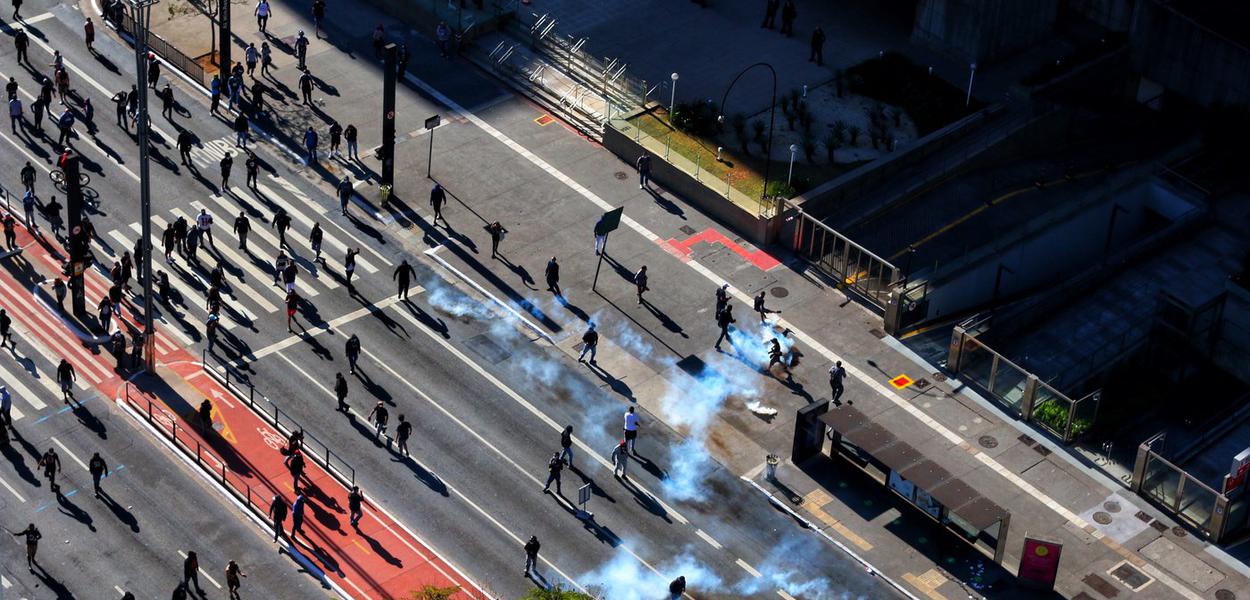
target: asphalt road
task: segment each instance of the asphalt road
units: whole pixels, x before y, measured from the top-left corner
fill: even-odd
[[[663,480],[679,466],[660,462],[683,438],[646,414],[638,451],[648,460],[631,462],[629,485],[614,479],[605,460],[618,434],[625,405],[604,393],[564,356],[528,337],[481,302],[465,297],[419,259],[428,242],[359,201],[342,217],[324,179],[344,173],[366,174],[368,164],[307,168],[277,144],[258,144],[265,167],[257,190],[243,189],[243,159],[237,153],[229,191],[220,194],[216,160],[234,144],[227,121],[206,116],[208,102],[180,81],[174,85],[184,113],[168,121],[154,110],[157,131],[151,171],[154,228],[205,207],[216,216],[214,250],[200,250],[201,266],[166,265],[156,249],[155,266],[172,274],[175,307],[161,312],[161,323],[189,346],[201,349],[206,271],[220,259],[227,270],[226,313],[216,352],[245,371],[264,393],[349,462],[370,499],[387,507],[468,574],[503,597],[516,597],[535,583],[521,576],[523,540],[535,534],[544,542],[542,574],[549,583],[566,579],[617,597],[657,594],[678,573],[689,579],[691,596],[713,598],[772,596],[778,588],[803,589],[809,580],[822,580],[837,591],[876,598],[888,594],[878,581],[802,530],[737,478],[714,466],[701,484],[707,492],[691,500],[669,500]],[[130,48],[98,34],[94,56],[81,43],[80,14],[70,6],[54,5],[51,16],[30,24],[32,65],[17,65],[11,44],[0,49],[0,73],[18,78],[26,105],[37,90],[34,74],[50,73],[51,47],[62,49],[78,97],[91,97],[99,129],[74,141],[101,204],[90,215],[100,238],[97,268],[106,269],[138,236],[137,154],[133,137],[113,123],[112,93],[128,88],[134,64]],[[285,565],[248,580],[249,587],[309,586],[311,581],[267,549],[260,531],[222,505],[191,499],[211,497],[167,450],[128,430],[109,451],[125,469],[107,483],[136,479],[133,501],[122,502],[153,538],[118,546],[126,560],[151,561],[153,571],[177,572],[174,549],[185,543],[186,517],[199,537],[203,564],[218,565],[233,550],[264,564]],[[277,244],[268,222],[279,206],[293,214],[292,251],[302,268],[298,288],[304,298],[295,335],[289,335],[281,308],[283,292],[271,283]],[[0,186],[20,189],[17,172],[27,159],[41,168],[37,190],[42,200],[55,193],[47,179],[56,139],[0,131]],[[400,412],[415,423],[410,459],[377,443],[363,417],[377,400],[390,407],[392,432]],[[565,423],[576,426],[576,470],[564,476],[564,500],[542,492],[546,463]],[[358,416],[349,419],[334,410],[333,373],[347,370],[341,347],[350,333],[360,334],[366,350],[349,398]],[[500,94],[473,73],[452,73],[433,83],[467,106]],[[427,287],[405,304],[391,301],[393,266],[407,256],[418,268],[416,283]],[[75,555],[69,586],[118,574],[113,562]],[[58,554],[49,541],[81,538],[84,518],[76,509],[62,507],[72,515],[45,530],[45,553]],[[340,260],[347,246],[363,246],[355,295],[347,293]],[[200,139],[191,168],[179,165],[172,137],[186,127]],[[252,218],[251,253],[238,249],[228,224],[240,210]],[[305,240],[314,220],[325,228],[327,265],[314,264]],[[79,456],[89,456],[96,433],[75,424],[64,442]],[[99,532],[125,538],[127,518],[112,510],[93,519]],[[336,85],[378,85],[376,70],[328,68],[344,79]],[[572,502],[580,484],[591,483],[593,521],[579,520]],[[414,110],[441,111],[424,94],[404,88],[401,102]],[[153,498],[183,506],[146,518],[139,510]],[[285,119],[263,121],[283,144],[294,137]],[[414,46],[414,62],[432,60],[432,47]],[[181,478],[161,478],[159,473],[181,468]],[[43,8],[27,4],[25,15],[41,15]],[[85,506],[81,492],[70,500]],[[175,485],[197,490],[176,493]]]

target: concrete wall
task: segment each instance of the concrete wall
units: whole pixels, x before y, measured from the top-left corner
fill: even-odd
[[[912,35],[913,41],[940,49],[970,62],[986,62],[1030,45],[1048,36],[1054,27],[1058,14],[1059,0],[921,0],[917,10]]]
[[[773,222],[780,219],[763,219],[743,209],[698,181],[694,177],[666,162],[660,157],[653,154],[651,178],[699,209],[703,213],[713,217],[758,246],[769,245],[776,230]],[[644,151],[643,147],[612,127],[604,127],[603,145],[628,164],[633,164]]]
[[[1250,383],[1250,361],[1245,357],[1250,356],[1250,291],[1229,280],[1226,284],[1226,294],[1218,341],[1212,356],[1216,363],[1243,381]]]
[[[1170,7],[1154,0],[1143,0],[1136,13],[1130,34],[1134,66],[1145,77],[1205,107],[1222,104],[1250,104],[1250,49],[1212,31]]]

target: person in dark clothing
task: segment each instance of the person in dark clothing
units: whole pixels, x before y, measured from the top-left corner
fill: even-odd
[[[766,316],[770,311],[765,307],[766,291],[762,291],[753,299],[753,310],[759,314],[761,323],[766,323]]]
[[[346,380],[342,373],[336,373],[334,389],[338,405],[336,409],[347,414],[350,408],[345,401],[348,394],[348,385]]]
[[[406,420],[405,415],[401,414],[397,417],[399,422],[396,432],[396,437],[398,449],[405,456],[410,456],[407,444],[413,429],[412,423]]]
[[[531,573],[537,574],[536,566],[537,560],[541,545],[536,536],[531,536],[524,546],[526,556],[525,569],[522,576],[529,577]]]
[[[190,130],[184,129],[178,134],[177,141],[177,145],[180,154],[181,164],[185,166],[191,167],[191,157],[190,153],[194,141],[194,137]]]
[[[211,432],[213,427],[212,414],[212,403],[207,399],[203,400],[198,409],[198,415],[201,427],[205,433]]]
[[[723,284],[722,287],[718,288],[716,292],[716,305],[714,315],[715,318],[719,319],[720,314],[728,304],[728,292],[729,284]]]
[[[12,320],[5,309],[0,308],[0,347],[2,347],[6,344],[10,344],[15,349],[16,345],[12,338],[12,332],[11,330]]]
[[[303,104],[308,105],[312,105],[312,97],[311,95],[314,88],[314,82],[310,72],[306,69],[301,69],[304,71],[298,80],[298,86],[300,90]]]
[[[549,460],[548,465],[549,474],[543,489],[544,493],[548,492],[551,485],[554,481],[557,489],[556,494],[562,496],[561,485],[561,477],[565,464],[559,452],[555,452]]]
[[[247,238],[251,228],[250,221],[247,217],[244,211],[240,211],[233,224],[233,232],[239,237],[239,248],[247,251]]]
[[[188,552],[183,564],[183,586],[187,587],[189,583],[194,583],[195,589],[203,595],[203,592],[198,581],[198,577],[199,567],[197,553],[193,551]]]
[[[505,236],[508,230],[502,226],[498,220],[488,225],[487,230],[491,238],[491,257],[496,258],[498,254],[498,246]]]
[[[430,193],[430,204],[433,210],[434,216],[433,222],[437,223],[441,218],[446,225],[446,220],[442,215],[442,208],[446,201],[446,194],[444,189],[440,184],[436,183]]]
[[[355,376],[358,358],[361,350],[361,345],[359,337],[355,334],[350,336],[345,345],[345,353],[349,363],[350,368],[349,373]]]
[[[281,495],[279,494],[274,496],[268,511],[268,515],[272,520],[274,535],[273,541],[277,542],[280,536],[284,536],[284,523],[289,511],[289,506]]]
[[[595,324],[591,322],[588,327],[582,338],[583,348],[579,356],[578,362],[582,362],[588,352],[590,355],[590,364],[596,364],[597,346],[599,339],[599,335],[595,328]]]
[[[102,494],[102,490],[100,486],[100,482],[102,478],[108,475],[108,468],[107,464],[98,452],[94,453],[88,464],[88,469],[92,478],[94,493],[96,498],[101,498]]]
[[[788,37],[793,34],[793,25],[797,15],[797,8],[794,0],[786,0],[781,9],[782,17],[782,25],[780,33]]]
[[[363,495],[358,486],[352,486],[348,496],[349,514],[349,521],[354,530],[359,530],[358,524],[363,515]]]
[[[264,111],[264,99],[267,92],[267,87],[262,80],[255,80],[251,86],[252,102],[251,106],[253,115],[258,115]]]
[[[291,218],[284,208],[279,207],[271,222],[271,228],[277,231],[279,239],[279,248],[288,247],[285,238],[285,233],[291,224]]]
[[[761,28],[771,29],[775,27],[775,22],[776,14],[780,4],[779,0],[766,0],[766,11],[764,19],[761,25]]]
[[[304,475],[306,465],[306,461],[302,452],[292,452],[288,457],[286,461],[288,469],[292,477],[292,485],[293,489],[299,489],[299,481]]]
[[[669,586],[670,600],[678,600],[683,596],[686,590],[686,580],[684,576],[679,576],[671,582]]]
[[[340,150],[342,135],[342,126],[336,121],[331,124],[329,131],[329,155],[331,158],[341,156]]]
[[[639,176],[640,189],[645,189],[649,181],[651,170],[651,158],[649,154],[645,153],[636,160],[636,166]]]
[[[172,120],[173,111],[175,107],[174,94],[171,85],[167,83],[157,94],[162,104],[162,115],[168,120]]]
[[[32,522],[26,529],[19,532],[9,532],[16,537],[25,538],[26,556],[26,562],[31,573],[34,573],[34,567],[37,563],[36,558],[38,543],[42,536],[40,532]]]
[[[732,313],[732,305],[726,305],[724,309],[717,318],[717,323],[721,330],[721,332],[715,345],[716,350],[720,350],[720,346],[721,342],[729,337],[729,330],[732,324],[736,322]],[[732,339],[730,341],[732,345]]]
[[[344,140],[347,146],[348,158],[351,159],[359,159],[358,150],[358,130],[354,124],[349,124],[343,131]]]
[[[547,264],[545,271],[545,276],[549,291],[553,291],[556,296],[561,296],[561,291],[559,285],[559,265],[554,255]]]
[[[247,160],[245,161],[246,179],[246,184],[250,190],[256,188],[259,169],[259,161],[255,154],[249,150]]]
[[[570,469],[573,469],[573,454],[572,450],[573,440],[573,425],[567,425],[562,432],[560,438],[561,449],[560,458],[567,464]]]
[[[809,62],[816,62],[819,66],[823,66],[823,47],[826,37],[822,26],[818,25],[812,32],[811,41],[811,52],[809,56]]]
[[[233,163],[233,159],[231,154],[227,152],[219,163],[221,176],[221,182],[220,193],[223,195],[228,188],[228,180]]]
[[[57,369],[57,380],[61,387],[64,401],[68,404],[73,397],[72,387],[76,379],[76,373],[73,366],[66,359],[62,359]]]
[[[14,44],[17,54],[17,60],[19,64],[30,63],[27,55],[29,44],[29,35],[22,29],[18,29],[14,34]]]
[[[407,300],[411,279],[411,277],[415,275],[415,271],[405,258],[396,269],[393,275],[393,280],[398,280],[398,285],[397,296],[402,299]]]
[[[325,0],[315,0],[312,4],[312,14],[314,19],[315,29],[315,34],[319,39],[321,36],[322,25],[325,16],[326,4]]]

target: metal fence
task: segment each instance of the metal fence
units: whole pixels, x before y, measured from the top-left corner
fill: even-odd
[[[1022,419],[1038,426],[1067,443],[1076,440],[1091,429],[1096,419],[1101,397],[1100,390],[1074,400],[992,349],[976,338],[973,321],[968,320],[954,328],[946,367],[966,382],[974,385],[1000,404],[1016,413]]]
[[[149,32],[147,41],[148,49],[162,58],[176,68],[189,76],[201,84],[206,84],[204,67],[194,58],[188,56],[173,45],[155,33]],[[120,21],[117,25],[119,30],[131,36],[133,41],[134,24],[133,18],[129,11],[122,10]]]
[[[1246,526],[1250,503],[1244,492],[1233,497],[1219,492],[1163,457],[1155,449],[1153,444],[1161,439],[1161,434],[1140,444],[1134,466],[1133,487],[1135,492],[1155,502],[1186,523],[1199,530],[1214,543],[1218,543]]]
[[[331,450],[327,445],[303,428],[301,424],[282,410],[271,400],[257,390],[248,377],[229,365],[210,355],[204,350],[202,354],[202,365],[205,370],[216,377],[239,398],[246,402],[248,406],[282,434],[288,436],[295,431],[303,431],[303,452],[329,471],[350,485],[355,485],[355,471],[353,467]]]
[[[853,291],[879,310],[884,311],[892,290],[903,278],[903,272],[888,261],[876,255],[798,208],[794,208],[783,222],[780,240],[789,245],[791,250],[846,288]]]

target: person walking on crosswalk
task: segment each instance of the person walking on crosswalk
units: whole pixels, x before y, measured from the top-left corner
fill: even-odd
[[[168,264],[176,264],[176,260],[173,256],[175,250],[177,246],[177,237],[175,228],[173,223],[168,223],[162,235],[162,243],[165,255],[165,259]]]
[[[315,223],[309,235],[310,246],[312,251],[314,252],[314,263],[320,262],[324,265],[324,260],[321,255],[323,236],[323,231],[319,223],[320,222]]]
[[[285,301],[287,317],[288,332],[294,332],[291,326],[293,321],[297,324],[296,314],[298,309],[299,296],[293,289],[287,293]]]
[[[12,412],[12,396],[6,385],[0,385],[0,427],[6,427],[14,431],[11,410]]]
[[[282,277],[285,289],[288,293],[294,291],[299,267],[295,261],[288,261],[288,262],[285,268],[282,272]]]
[[[401,299],[407,300],[411,281],[411,277],[415,275],[415,271],[405,258],[393,273],[393,280],[397,280],[398,284],[397,296]]]
[[[219,194],[220,195],[224,194],[228,188],[228,180],[233,163],[233,159],[230,152],[226,152],[219,164],[221,177],[221,184]]]
[[[346,254],[344,264],[344,270],[346,283],[349,293],[355,293],[354,285],[352,281],[356,265],[356,256],[362,251],[358,248],[348,248]]]
[[[213,238],[212,228],[213,220],[212,216],[208,213],[206,209],[202,208],[196,218],[196,225],[202,237],[206,238],[207,242],[203,244],[206,246],[215,246]]]
[[[207,341],[207,351],[212,354],[215,343],[216,336],[219,324],[219,318],[218,313],[214,312],[208,315],[205,326],[205,337]]]
[[[277,230],[279,241],[279,248],[288,247],[285,237],[285,233],[291,224],[291,218],[284,208],[279,207],[271,222],[271,228]]]
[[[284,251],[280,250],[277,257],[276,257],[274,265],[274,275],[273,284],[277,285],[280,279],[283,275],[290,261]]]
[[[235,219],[233,225],[233,232],[238,236],[239,242],[239,248],[247,252],[247,237],[251,228],[250,221],[247,217],[244,211],[240,211],[239,215]]]
[[[0,308],[0,349],[7,343],[15,350],[16,344],[12,337],[12,319],[7,313],[6,309]]]

